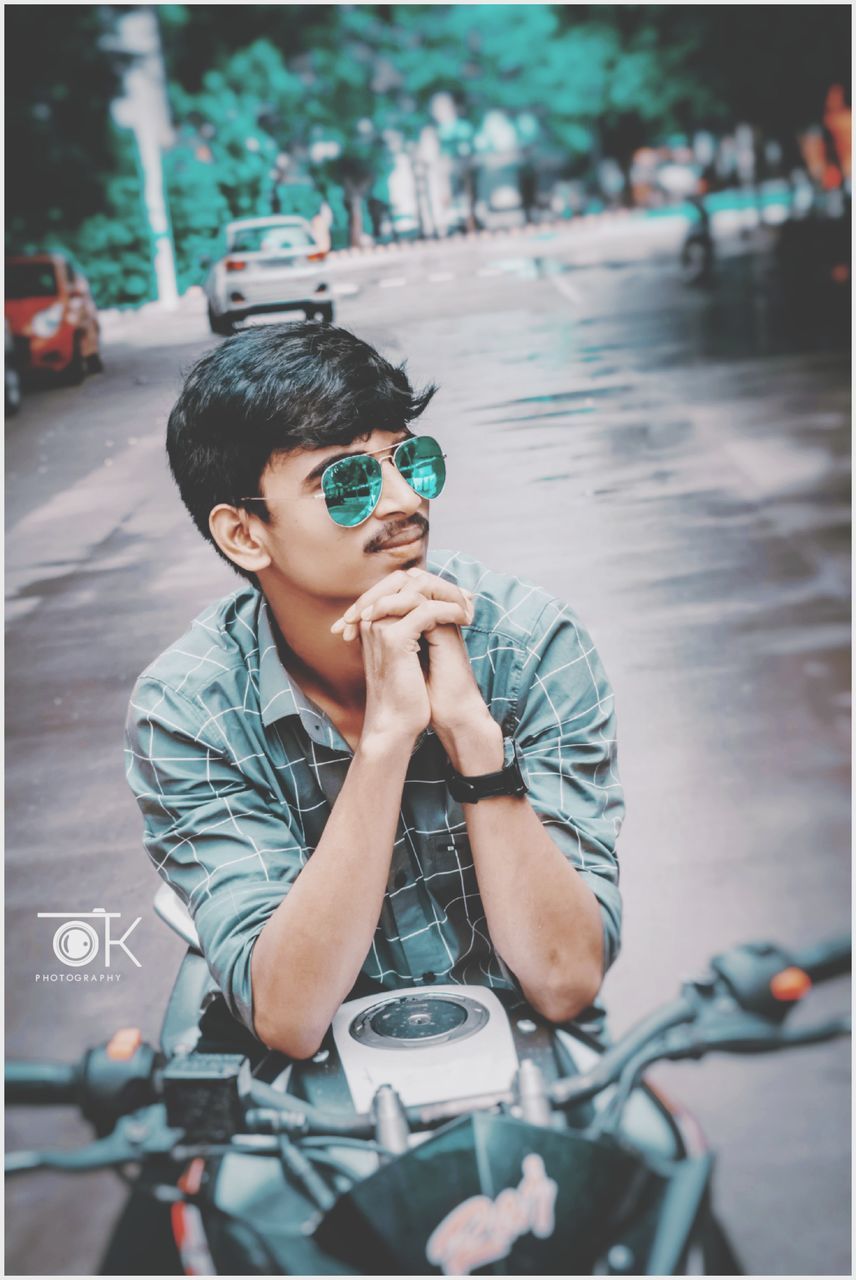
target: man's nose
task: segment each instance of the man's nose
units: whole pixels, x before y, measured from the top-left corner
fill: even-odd
[[[398,470],[391,457],[381,463],[383,486],[381,495],[375,515],[384,518],[396,513],[414,514],[420,510],[423,500],[408,483]]]

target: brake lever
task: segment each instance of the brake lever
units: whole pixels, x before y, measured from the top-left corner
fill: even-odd
[[[49,1151],[24,1151],[6,1154],[5,1171],[12,1174],[46,1168],[67,1172],[82,1172],[129,1163],[153,1156],[170,1154],[184,1137],[184,1129],[170,1128],[166,1123],[166,1110],[163,1104],[154,1104],[119,1119],[112,1133],[77,1149]]]
[[[710,965],[718,987],[726,992],[746,1014],[754,1014],[772,1024],[780,1025],[812,987],[811,977],[795,963],[794,956],[776,944],[765,942],[756,942],[736,946],[712,958]]]

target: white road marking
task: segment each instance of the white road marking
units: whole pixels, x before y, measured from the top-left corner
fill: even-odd
[[[549,277],[556,290],[570,301],[575,303],[580,304],[584,301],[584,296],[582,292],[562,275],[553,275]]]

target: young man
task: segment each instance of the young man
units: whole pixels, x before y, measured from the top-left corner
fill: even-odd
[[[301,1059],[315,1053],[337,1009],[353,990],[468,982],[517,989],[550,1021],[599,1019],[595,996],[618,949],[621,913],[615,845],[624,809],[617,772],[612,693],[590,639],[571,610],[542,590],[453,552],[427,552],[430,504],[444,486],[445,456],[436,441],[411,429],[434,392],[414,393],[404,372],[344,329],[307,324],[251,328],[230,339],[195,365],[170,416],[167,446],[172,473],[197,527],[247,582],[197,618],[190,631],[142,673],[132,696],[127,728],[128,777],[144,815],[148,856],[192,912],[205,957],[232,1013],[269,1046]]]

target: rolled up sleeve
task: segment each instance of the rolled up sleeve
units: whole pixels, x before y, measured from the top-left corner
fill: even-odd
[[[612,689],[589,634],[569,608],[553,601],[546,606],[532,632],[522,663],[514,735],[518,742],[529,787],[529,801],[553,840],[586,882],[600,903],[603,926],[603,965],[605,974],[620,950],[621,902],[616,844],[624,814],[623,792],[617,768],[616,721]]]
[[[250,961],[255,940],[296,879],[307,855],[288,809],[249,783],[216,735],[205,729],[205,713],[179,693],[157,682],[140,680],[132,695],[125,731],[127,776],[143,816],[145,848],[159,875],[175,890],[191,912],[208,966],[233,1015],[254,1032]]]

